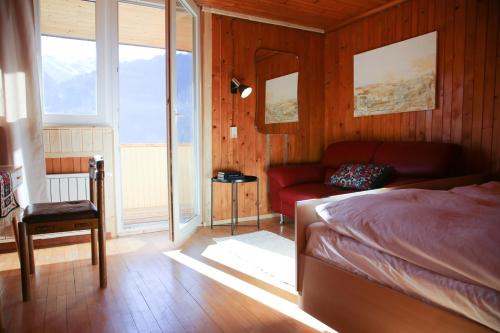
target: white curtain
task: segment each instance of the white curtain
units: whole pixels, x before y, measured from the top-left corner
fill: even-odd
[[[18,191],[18,196],[21,206],[31,203],[47,201],[48,195],[46,186],[44,153],[42,125],[40,87],[37,49],[38,39],[35,28],[35,13],[33,0],[0,0],[0,165],[10,164],[22,166],[24,171],[24,180],[23,185]]]

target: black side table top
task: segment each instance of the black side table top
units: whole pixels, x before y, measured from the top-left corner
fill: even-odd
[[[243,178],[233,179],[229,179],[223,180],[219,179],[216,177],[212,177],[212,182],[227,183],[245,183],[258,181],[258,177],[254,176],[246,175],[245,174]]]

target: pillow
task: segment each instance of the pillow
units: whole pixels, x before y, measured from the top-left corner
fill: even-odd
[[[391,177],[393,173],[393,168],[389,166],[370,164],[357,164],[350,163],[341,165],[337,171],[331,176],[331,185],[346,189],[367,190],[377,188],[383,186]]]

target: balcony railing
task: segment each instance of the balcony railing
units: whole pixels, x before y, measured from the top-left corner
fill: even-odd
[[[148,222],[168,221],[168,181],[167,148],[166,144],[122,144],[121,149],[122,195],[123,218],[126,225]],[[181,216],[185,217],[191,215],[193,211],[192,205],[193,169],[193,144],[180,144],[177,153],[180,165],[179,174],[173,180],[179,182],[180,194]]]

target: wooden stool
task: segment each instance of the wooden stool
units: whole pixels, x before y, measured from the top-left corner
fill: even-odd
[[[22,221],[19,225],[19,245],[21,268],[23,301],[30,301],[30,273],[34,274],[35,268],[33,242],[33,235],[81,230],[91,230],[91,241],[92,265],[99,263],[100,287],[104,289],[107,285],[105,231],[104,172],[104,161],[100,158],[91,158],[89,162],[90,196],[90,200],[33,204],[26,207]],[[99,259],[97,259],[97,246],[99,254]],[[97,233],[98,245],[96,240]]]

